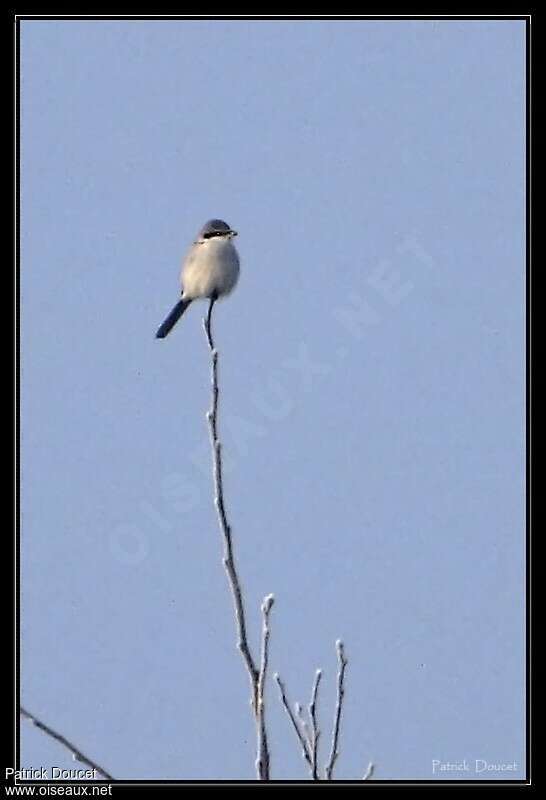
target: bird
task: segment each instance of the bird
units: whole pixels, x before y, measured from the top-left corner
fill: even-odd
[[[231,293],[238,281],[240,266],[239,256],[232,240],[238,234],[222,219],[211,219],[203,225],[184,259],[181,271],[181,297],[158,329],[156,335],[157,340],[166,337],[191,303],[197,299],[210,299],[211,303]]]

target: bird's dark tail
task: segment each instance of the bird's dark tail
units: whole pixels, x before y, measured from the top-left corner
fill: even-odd
[[[169,333],[189,305],[192,300],[186,300],[182,298],[178,302],[161,325],[156,334],[156,338],[161,339],[165,338]]]

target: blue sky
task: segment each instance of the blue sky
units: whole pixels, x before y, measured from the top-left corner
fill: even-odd
[[[378,779],[506,778],[500,768],[475,773],[476,758],[490,765],[517,764],[509,777],[524,775],[524,627],[525,25],[523,21],[151,21],[23,21],[21,27],[22,619],[22,702],[119,778],[250,779],[254,777],[254,735],[214,512],[205,413],[209,405],[209,360],[201,324],[205,305],[191,307],[168,340],[154,341],[155,330],[177,298],[179,263],[197,230],[210,217],[223,217],[240,232],[241,283],[215,314],[222,394],[220,424],[226,459],[226,492],[254,645],[260,632],[259,603],[271,591],[277,599],[272,614],[271,668],[283,677],[293,700],[308,701],[315,668],[324,669],[320,712],[324,746],[328,742],[335,695],[335,639],[343,638],[349,660],[338,778],[359,778],[373,759]],[[271,680],[267,693],[273,778],[306,778],[304,764]],[[22,724],[22,766],[74,766],[69,755],[28,724]],[[462,763],[466,758],[471,773],[433,771],[433,762]]]

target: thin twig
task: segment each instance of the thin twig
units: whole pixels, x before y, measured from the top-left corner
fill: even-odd
[[[312,754],[303,732],[300,729],[300,727],[287,699],[285,687],[278,673],[275,673],[274,678],[279,688],[281,701],[286,712],[289,717],[302,749],[302,755],[312,771],[313,765]]]
[[[256,765],[258,775],[265,775],[269,776],[270,756],[268,746],[265,718],[265,684],[269,659],[269,640],[270,636],[269,621],[269,617],[274,601],[274,596],[271,594],[264,598],[261,608],[263,624],[262,625],[262,640],[260,665],[258,677],[257,698],[257,705],[256,710],[258,734],[258,753]]]
[[[375,766],[371,761],[368,765],[367,769],[362,779],[364,781],[365,781],[372,778],[374,772]]]
[[[204,321],[204,326],[209,346],[211,352],[215,350],[214,343],[212,336],[212,312],[215,301],[216,303],[216,298],[213,296],[210,301],[206,318]]]
[[[310,703],[308,709],[311,722],[311,741],[312,763],[312,774],[313,780],[319,780],[317,757],[318,753],[318,743],[320,735],[320,730],[318,726],[316,714],[316,708],[319,685],[322,677],[322,671],[317,669],[315,676]]]
[[[334,719],[330,757],[325,769],[325,776],[327,780],[332,780],[334,766],[339,754],[338,747],[339,736],[341,717],[344,694],[344,680],[345,670],[348,662],[345,656],[343,642],[337,639],[336,648],[338,657],[339,667],[337,687],[337,698]]]
[[[73,759],[78,761],[86,765],[97,772],[101,773],[107,780],[116,780],[107,771],[82,753],[78,748],[65,737],[54,730],[24,708],[20,706],[19,710],[22,716],[28,719],[39,729],[45,733],[50,737],[61,744],[71,752]]]
[[[203,323],[211,355],[212,365],[211,371],[212,399],[211,408],[207,414],[213,458],[213,473],[215,492],[215,504],[224,544],[223,564],[227,574],[233,598],[238,635],[238,647],[248,673],[251,686],[251,701],[258,732],[258,754],[256,762],[259,780],[269,780],[269,759],[262,761],[260,752],[268,752],[267,740],[263,710],[259,712],[259,683],[260,673],[249,647],[242,590],[235,563],[231,530],[225,507],[223,487],[222,451],[218,433],[218,401],[219,397],[218,374],[218,353],[215,347],[212,331],[212,312],[216,297],[211,297],[207,316]]]

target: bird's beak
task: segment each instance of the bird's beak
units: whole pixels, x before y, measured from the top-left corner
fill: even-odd
[[[230,233],[232,237],[234,237],[238,235],[238,232],[234,230],[230,230]]]

